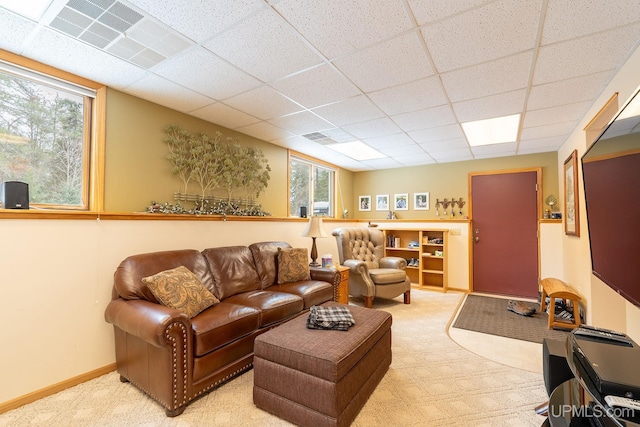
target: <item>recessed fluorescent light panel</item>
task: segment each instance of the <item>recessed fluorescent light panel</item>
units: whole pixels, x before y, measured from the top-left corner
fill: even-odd
[[[520,118],[520,114],[462,123],[462,127],[469,143],[471,147],[476,146],[504,143],[515,142],[517,138]]]
[[[352,142],[328,145],[326,146],[345,155],[359,161],[364,160],[368,160],[382,158],[386,157],[385,155],[377,151],[365,144],[360,141],[354,141]]]

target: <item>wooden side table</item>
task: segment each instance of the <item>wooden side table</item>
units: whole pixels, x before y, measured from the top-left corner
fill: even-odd
[[[337,266],[337,268],[340,273],[340,282],[338,288],[338,295],[337,302],[344,304],[349,304],[348,280],[349,282],[349,268],[344,266]]]

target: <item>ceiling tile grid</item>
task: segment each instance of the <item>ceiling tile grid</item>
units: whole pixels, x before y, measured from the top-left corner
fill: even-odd
[[[318,158],[355,171],[557,151],[617,71],[640,45],[640,2],[624,0],[449,0],[441,3],[418,0],[359,0],[322,2],[315,0],[224,0],[208,1],[172,0],[49,0],[40,12],[29,11],[16,2],[0,1],[0,48],[103,83],[118,90]],[[460,126],[464,122],[514,114],[522,114],[518,142],[471,149]],[[329,148],[331,144],[358,140],[386,154],[387,158],[360,162]],[[312,140],[301,135],[323,133],[320,139]]]

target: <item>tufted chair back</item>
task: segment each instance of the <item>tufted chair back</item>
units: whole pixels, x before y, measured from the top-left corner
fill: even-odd
[[[384,256],[384,245],[385,241],[384,232],[376,228],[362,227],[341,227],[333,230],[332,234],[336,239],[340,264],[349,268],[349,296],[364,298],[364,307],[371,307],[375,297],[386,298],[392,298],[404,294],[404,304],[410,304],[410,295],[411,283],[405,272],[406,258]]]
[[[379,261],[384,255],[384,235],[382,231],[375,228],[353,227],[345,227],[335,230],[339,232],[335,235],[337,241],[340,264],[343,265],[345,260],[352,259],[364,261],[369,269],[374,269],[379,268]]]

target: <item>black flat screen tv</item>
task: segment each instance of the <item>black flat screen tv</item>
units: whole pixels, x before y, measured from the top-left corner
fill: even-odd
[[[640,307],[640,91],[636,91],[581,159],[593,274],[634,305]]]

